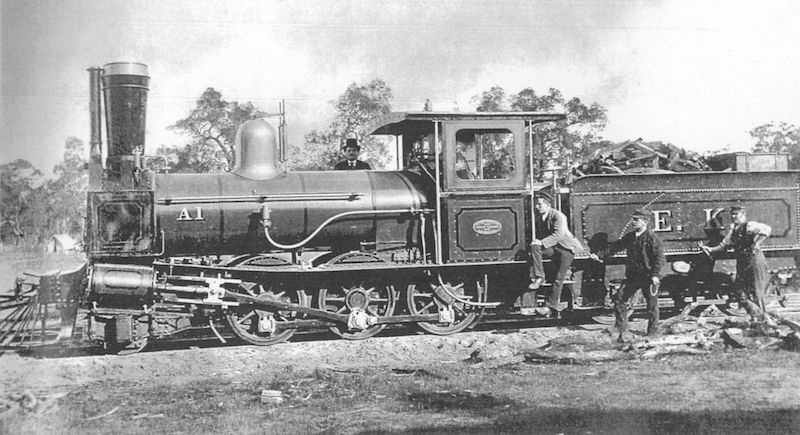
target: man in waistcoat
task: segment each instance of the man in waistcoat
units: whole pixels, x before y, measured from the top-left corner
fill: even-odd
[[[737,272],[734,287],[740,302],[751,317],[756,318],[764,309],[764,292],[769,280],[769,275],[765,257],[761,249],[761,244],[771,235],[771,226],[754,221],[748,221],[745,206],[731,206],[731,216],[733,223],[733,228],[717,246],[711,247],[701,244],[700,246],[706,254],[725,251],[729,248],[733,249],[735,255]]]

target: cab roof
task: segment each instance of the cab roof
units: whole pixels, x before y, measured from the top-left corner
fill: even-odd
[[[366,130],[370,135],[397,135],[416,130],[433,121],[459,121],[516,120],[523,120],[535,123],[552,122],[566,119],[566,114],[560,113],[530,112],[445,112],[420,111],[416,112],[390,112],[371,121]]]

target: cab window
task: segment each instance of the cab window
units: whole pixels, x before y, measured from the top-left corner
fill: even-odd
[[[456,176],[463,180],[504,180],[511,179],[515,173],[514,150],[514,135],[508,129],[461,129],[456,132]]]

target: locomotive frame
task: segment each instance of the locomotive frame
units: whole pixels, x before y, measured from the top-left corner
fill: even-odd
[[[281,107],[278,130],[264,119],[248,121],[237,131],[236,164],[229,174],[168,174],[152,168],[156,159],[145,156],[145,116],[149,77],[145,64],[115,63],[90,70],[91,153],[86,234],[87,264],[75,271],[47,275],[33,283],[19,282],[18,293],[36,289],[40,303],[59,305],[60,339],[89,340],[114,351],[136,351],[152,340],[208,326],[221,340],[218,326],[225,323],[238,338],[261,346],[287,341],[297,330],[326,327],[344,339],[363,339],[379,333],[388,325],[413,324],[432,334],[451,334],[475,326],[487,312],[497,315],[499,305],[512,306],[519,297],[525,302],[528,275],[527,248],[533,238],[533,195],[547,189],[559,199],[577,237],[592,249],[625,229],[631,210],[642,207],[652,211],[657,233],[664,235],[669,262],[691,262],[691,270],[666,278],[662,291],[680,306],[688,297],[719,304],[729,283],[700,251],[695,242],[721,236],[722,209],[733,201],[756,205],[753,217],[771,224],[777,230],[764,249],[769,255],[795,260],[800,250],[800,176],[794,171],[586,176],[567,186],[537,181],[538,125],[565,120],[565,114],[529,112],[494,113],[420,112],[390,113],[372,122],[371,134],[393,136],[403,160],[403,169],[389,171],[287,172],[279,166],[284,156],[284,113]],[[588,255],[577,255],[573,267],[585,287],[605,282],[605,266],[598,269]],[[599,305],[589,308],[573,306],[572,285],[566,293],[571,310],[603,311],[604,284]],[[103,96],[108,142],[104,160],[101,137]]]

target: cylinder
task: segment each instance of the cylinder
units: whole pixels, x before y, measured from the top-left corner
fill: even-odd
[[[93,269],[91,287],[93,294],[104,296],[111,295],[115,296],[144,297],[154,289],[155,273],[152,267],[144,266],[105,264],[96,264]]]
[[[140,147],[143,154],[145,150],[145,134],[146,108],[149,80],[148,70],[146,64],[125,62],[107,63],[103,69],[103,84],[105,99],[106,120],[108,140],[108,158],[113,159],[117,157],[130,156],[136,147]]]

